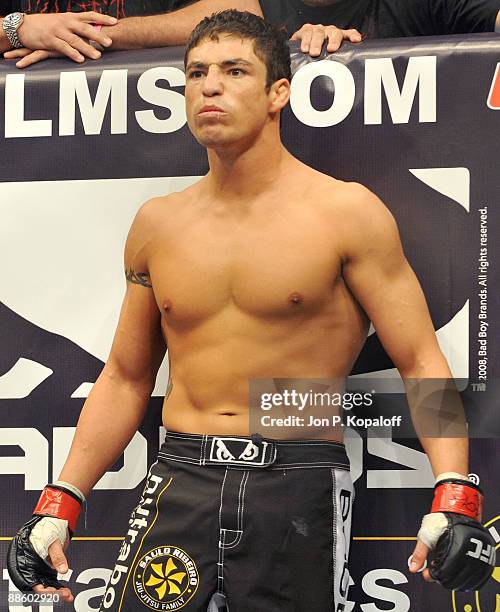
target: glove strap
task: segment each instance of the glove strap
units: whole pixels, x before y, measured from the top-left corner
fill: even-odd
[[[431,512],[450,512],[467,516],[479,522],[483,521],[482,520],[483,500],[484,498],[479,487],[471,482],[452,479],[446,479],[441,481],[436,485]]]
[[[68,527],[72,535],[76,529],[76,526],[81,509],[81,500],[72,492],[59,485],[54,485],[50,484],[45,487],[35,508],[33,514],[40,516],[50,516],[68,521]]]

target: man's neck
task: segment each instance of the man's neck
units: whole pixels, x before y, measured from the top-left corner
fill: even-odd
[[[284,163],[292,158],[284,147],[279,138],[268,138],[264,137],[250,146],[243,149],[208,149],[208,155],[210,170],[207,179],[207,187],[215,199],[232,201],[239,200],[249,200],[269,190],[282,171]]]

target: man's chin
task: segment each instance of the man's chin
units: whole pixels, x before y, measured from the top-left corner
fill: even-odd
[[[197,136],[197,141],[204,147],[208,149],[213,149],[226,148],[232,144],[232,139],[228,138],[227,135],[217,134],[204,134]]]

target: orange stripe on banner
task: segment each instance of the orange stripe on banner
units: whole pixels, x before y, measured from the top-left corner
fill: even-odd
[[[494,110],[500,110],[500,63],[498,63],[496,67],[495,75],[494,75],[491,87],[489,94],[487,103],[488,107]]]

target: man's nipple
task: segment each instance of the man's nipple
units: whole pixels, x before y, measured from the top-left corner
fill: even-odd
[[[172,305],[171,301],[167,299],[163,303],[163,309],[167,312],[169,312],[171,309]]]
[[[294,292],[289,295],[288,300],[292,305],[298,305],[304,302],[304,296],[298,292]]]

